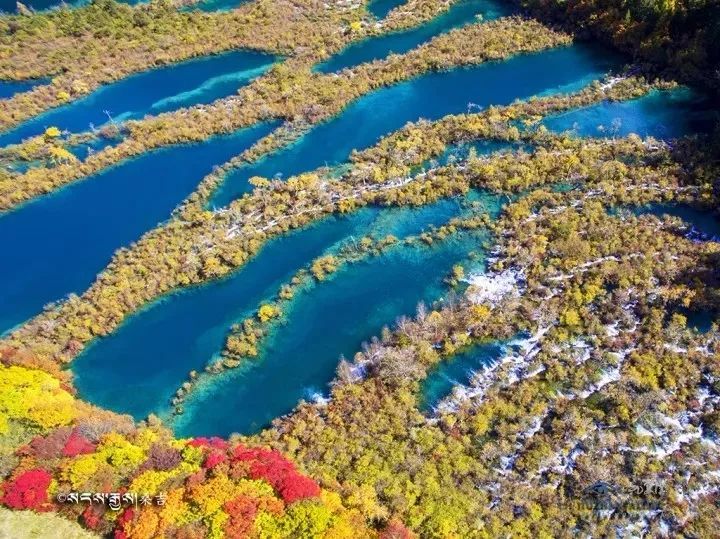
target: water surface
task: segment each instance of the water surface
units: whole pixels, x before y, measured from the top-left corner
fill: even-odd
[[[228,11],[236,8],[249,0],[203,0],[195,4],[183,9],[189,11],[195,9],[206,12],[211,12]]]
[[[449,239],[435,247],[403,247],[392,250],[387,254],[344,267],[325,282],[297,297],[287,315],[289,320],[269,337],[257,363],[243,370],[227,373],[189,398],[185,404],[185,414],[176,421],[175,430],[180,436],[227,435],[233,432],[251,434],[269,425],[272,419],[290,412],[300,399],[311,399],[328,392],[327,385],[334,377],[340,355],[351,357],[360,349],[362,342],[380,333],[383,326],[391,324],[401,315],[413,316],[419,301],[430,303],[441,298],[445,292],[443,281],[455,263],[466,258],[471,251],[480,251],[481,240],[476,234]]]
[[[467,385],[470,381],[474,372],[487,366],[501,357],[505,352],[505,345],[498,342],[492,342],[475,345],[443,361],[432,370],[422,384],[420,399],[420,409],[426,411],[431,410],[437,403],[450,394],[455,385]]]
[[[61,0],[25,0],[21,2],[27,7],[33,10],[38,11],[44,10],[58,6],[62,3]],[[0,11],[9,14],[15,14],[17,11],[17,0],[0,0]],[[67,3],[72,4],[72,1]]]
[[[681,219],[691,227],[690,235],[696,239],[720,241],[720,219],[716,213],[711,210],[698,208],[687,204],[659,203],[635,207],[631,210],[637,215],[648,214],[654,215],[658,217],[665,215],[669,215]]]
[[[229,277],[201,286],[189,288],[170,295],[131,317],[111,336],[96,341],[73,364],[76,386],[83,397],[108,408],[130,414],[140,419],[152,412],[158,413],[166,407],[174,392],[192,369],[202,370],[222,348],[230,325],[252,315],[261,301],[274,297],[281,284],[288,281],[296,271],[333,246],[356,240],[369,233],[378,235],[393,234],[400,237],[417,232],[430,225],[442,224],[462,210],[459,200],[445,200],[416,211],[406,208],[380,210],[369,207],[347,217],[330,217],[317,224],[270,241],[254,258]],[[127,400],[128,389],[136,397]],[[279,387],[266,389],[280,391]]]
[[[400,128],[408,122],[423,118],[431,120],[438,119],[448,114],[467,112],[469,102],[481,107],[492,105],[506,105],[519,98],[527,98],[541,91],[570,83],[579,79],[597,78],[617,65],[615,58],[608,59],[588,47],[577,45],[538,53],[518,56],[503,62],[492,62],[469,68],[429,73],[397,85],[381,89],[356,100],[330,121],[316,127],[296,143],[253,164],[241,167],[230,174],[212,199],[211,205],[222,207],[249,190],[248,179],[253,176],[274,177],[285,177],[326,165],[335,165],[347,160],[352,150],[366,148],[377,142],[379,138]]]
[[[638,99],[620,102],[611,102],[607,101],[588,107],[572,110],[562,114],[549,117],[542,122],[549,129],[557,132],[570,130],[581,136],[626,136],[630,134],[636,134],[642,137],[651,136],[662,139],[670,139],[696,132],[707,132],[712,128],[714,120],[708,109],[709,104],[703,97],[685,88],[669,91],[656,91]]]
[[[368,11],[374,16],[378,19],[382,19],[393,9],[405,3],[405,0],[372,0],[368,6]]]
[[[124,162],[97,175],[74,183],[47,196],[41,197],[8,213],[0,215],[0,242],[7,253],[12,253],[0,267],[0,332],[8,329],[39,312],[46,303],[57,300],[71,292],[82,292],[105,266],[116,249],[138,239],[142,234],[170,216],[171,210],[188,195],[212,168],[246,149],[258,138],[271,130],[271,126],[266,124],[209,140],[199,144],[167,147]]]
[[[6,80],[0,81],[0,99],[6,99],[12,97],[13,95],[31,90],[35,86],[46,83],[46,79],[35,79],[31,80],[14,81]]]
[[[234,51],[228,53],[193,59],[139,73],[102,87],[83,98],[45,113],[22,124],[0,136],[0,145],[16,143],[26,138],[42,133],[46,127],[55,126],[64,131],[79,132],[88,130],[92,126],[99,127],[109,121],[108,112],[113,121],[142,118],[147,114],[158,114],[197,104],[208,103],[233,94],[242,86],[268,69],[274,60],[274,56],[248,51]]]
[[[489,20],[510,14],[511,10],[508,5],[491,0],[457,0],[446,12],[422,25],[403,31],[368,38],[352,44],[316,67],[317,71],[324,73],[331,73],[366,62],[383,59],[391,53],[401,54],[410,50],[440,34],[479,20],[476,16],[481,15],[482,20]],[[383,9],[390,3],[383,0]]]
[[[682,308],[678,311],[687,318],[687,327],[691,328],[700,333],[706,333],[710,331],[714,322],[715,322],[719,313],[711,310],[691,310],[686,308]]]

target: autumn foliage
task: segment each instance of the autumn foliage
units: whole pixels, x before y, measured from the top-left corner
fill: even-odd
[[[92,453],[95,449],[94,445],[81,435],[77,430],[73,430],[66,443],[63,450],[63,456],[72,457],[82,454]]]
[[[2,503],[14,509],[32,509],[38,511],[44,511],[49,509],[48,498],[48,488],[52,480],[51,474],[43,469],[33,469],[21,473],[18,477],[3,484],[2,488],[3,492]]]
[[[45,512],[53,511],[101,535],[122,539],[145,539],[151,537],[247,537],[319,536],[352,537],[350,530],[364,529],[365,524],[356,511],[345,508],[337,495],[322,491],[317,482],[304,474],[276,449],[233,443],[218,437],[179,440],[159,424],[138,427],[118,416],[87,407],[63,389],[57,379],[43,372],[18,366],[7,367],[0,364],[0,419],[7,440],[24,440],[4,453],[6,461],[13,463],[0,487],[0,504],[12,509]],[[135,493],[152,501],[148,503],[124,503],[113,511],[108,503],[72,503],[58,501],[57,494],[82,493]],[[374,532],[368,529],[364,536],[372,536]]]
[[[260,448],[247,448],[239,446],[234,449],[233,460],[249,463],[249,475],[254,479],[262,479],[270,483],[287,504],[301,499],[318,496],[320,492],[320,488],[316,482],[298,472],[293,464],[283,457],[279,452]]]

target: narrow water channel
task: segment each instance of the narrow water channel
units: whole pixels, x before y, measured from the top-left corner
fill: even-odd
[[[374,16],[378,19],[382,19],[393,9],[405,3],[405,0],[371,0],[368,5],[368,11]]]
[[[317,66],[316,70],[323,73],[331,73],[366,62],[385,58],[391,53],[402,54],[427,41],[438,35],[473,22],[486,21],[510,14],[511,10],[508,3],[503,3],[492,0],[458,0],[450,6],[448,11],[423,24],[407,30],[371,37],[349,45],[343,50]],[[392,7],[390,2],[382,0],[377,7],[380,14],[388,7]]]
[[[326,165],[333,165],[346,161],[353,149],[358,150],[372,145],[382,136],[400,128],[408,122],[423,118],[433,120],[449,114],[466,112],[470,103],[480,106],[509,104],[516,99],[529,97],[539,92],[578,81],[598,78],[618,65],[615,58],[606,58],[593,48],[577,45],[531,54],[518,56],[503,62],[493,62],[474,67],[436,73],[429,73],[406,82],[376,91],[361,98],[351,104],[333,119],[316,127],[295,144],[251,165],[241,167],[229,175],[213,197],[211,205],[222,207],[249,190],[248,179],[253,176],[274,177],[278,175],[284,177]]]
[[[233,94],[241,87],[267,70],[275,60],[273,56],[256,52],[240,50],[227,53],[197,58],[139,73],[102,87],[83,98],[40,115],[0,135],[0,146],[17,143],[26,138],[40,134],[49,126],[54,126],[64,131],[81,132],[100,126],[112,120],[117,122],[129,119],[137,119],[149,114],[158,114],[197,104],[205,104]]]
[[[367,208],[347,217],[330,217],[317,224],[271,241],[247,264],[225,279],[174,293],[131,317],[111,336],[96,341],[73,364],[76,385],[82,396],[98,404],[142,418],[165,408],[174,391],[186,378],[190,369],[202,370],[214,355],[220,352],[230,326],[248,316],[252,316],[260,301],[273,296],[283,282],[287,282],[296,271],[310,262],[336,243],[353,237],[358,239],[370,232],[403,236],[414,233],[430,225],[443,223],[460,211],[459,201],[449,199],[418,210],[406,208],[384,209]],[[126,399],[128,388],[136,398]]]
[[[14,81],[6,80],[0,81],[0,99],[7,99],[18,93],[27,92],[37,85],[46,83],[46,79],[38,79],[36,80],[30,80]]]
[[[443,280],[455,263],[464,260],[471,251],[481,252],[482,240],[475,233],[447,240],[437,247],[403,247],[382,256],[347,266],[307,294],[300,295],[287,314],[289,320],[270,336],[256,363],[246,369],[228,373],[206,387],[202,388],[185,402],[185,413],[176,420],[175,429],[179,435],[227,435],[233,432],[249,434],[268,426],[273,419],[291,411],[301,398],[308,400],[327,393],[327,384],[333,379],[340,355],[352,357],[364,341],[379,333],[384,325],[389,325],[402,315],[413,316],[419,301],[430,303],[443,297],[446,290]]]
[[[675,90],[665,91],[655,91],[642,98],[621,102],[604,102],[588,107],[574,110],[546,118],[543,123],[551,131],[571,131],[580,136],[607,137],[611,136],[622,137],[631,134],[636,134],[642,137],[652,136],[661,139],[670,139],[696,132],[707,132],[714,127],[716,119],[709,111],[709,105],[705,98],[686,88],[680,88]]]
[[[71,292],[80,293],[91,284],[97,273],[103,269],[116,249],[138,239],[142,234],[168,218],[171,212],[216,165],[239,153],[273,128],[268,123],[192,145],[174,146],[151,152],[108,169],[97,175],[74,183],[65,188],[0,216],[0,244],[13,258],[0,265],[0,332],[5,331],[40,311],[46,303],[57,300]]]
[[[720,241],[720,216],[717,212],[710,209],[703,209],[684,204],[662,203],[656,203],[631,208],[636,215],[650,214],[661,218],[665,215],[676,217],[685,222],[690,228],[689,233],[698,240],[709,240]]]
[[[450,394],[455,385],[467,385],[470,381],[474,372],[487,366],[502,356],[505,351],[504,343],[493,342],[475,345],[445,360],[428,373],[427,377],[422,383],[419,404],[420,409],[426,412],[431,411],[435,405]]]

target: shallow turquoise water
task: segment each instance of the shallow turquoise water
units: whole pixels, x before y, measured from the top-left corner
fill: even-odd
[[[714,123],[713,115],[709,114],[707,102],[692,91],[682,88],[677,90],[654,92],[642,98],[623,102],[604,102],[587,108],[577,109],[548,118],[542,122],[549,129],[555,131],[571,130],[581,136],[626,136],[632,133],[645,137],[650,136],[665,139],[675,138],[690,133],[705,132],[712,128]]]
[[[0,145],[8,145],[39,134],[48,126],[55,126],[64,131],[81,132],[90,129],[91,125],[98,127],[108,122],[107,110],[115,121],[141,118],[148,114],[158,114],[197,104],[209,103],[217,99],[234,94],[239,88],[261,74],[271,66],[275,58],[269,55],[247,51],[234,51],[228,53],[193,59],[136,74],[100,88],[86,97],[45,113],[16,127],[0,136]]]
[[[441,400],[450,394],[454,385],[467,385],[471,379],[473,372],[494,362],[505,352],[505,344],[493,342],[473,346],[444,361],[431,371],[421,385],[420,404],[420,410],[429,411]]]
[[[249,0],[203,0],[198,3],[185,9],[189,11],[197,9],[198,10],[207,12],[222,11],[228,11],[236,8]]]
[[[466,112],[470,102],[480,106],[509,104],[516,99],[529,97],[541,91],[572,83],[580,79],[597,78],[618,65],[615,58],[607,59],[596,50],[580,45],[531,54],[518,56],[504,62],[488,63],[471,68],[427,74],[397,85],[381,89],[356,100],[333,119],[316,127],[296,143],[251,165],[241,167],[230,174],[212,199],[211,204],[220,208],[249,190],[248,179],[253,176],[274,177],[278,175],[285,177],[328,164],[333,165],[346,161],[353,149],[361,149],[371,146],[382,136],[400,128],[408,122],[423,118],[433,120],[449,114]],[[548,70],[549,65],[558,67]]]
[[[0,243],[13,258],[0,266],[0,332],[7,330],[40,311],[46,303],[57,300],[71,292],[82,292],[105,266],[116,249],[138,239],[143,233],[169,217],[172,209],[188,195],[212,168],[247,148],[258,138],[271,130],[271,125],[263,125],[193,145],[168,147],[122,163],[95,176],[75,183],[50,195],[35,200],[13,211],[0,215]]]
[[[111,336],[97,341],[74,362],[75,384],[82,396],[98,404],[142,418],[166,407],[173,393],[192,369],[201,370],[213,355],[221,351],[228,330],[232,324],[252,314],[261,301],[275,294],[281,284],[288,281],[295,272],[338,242],[358,239],[370,232],[404,236],[434,224],[442,224],[461,210],[458,200],[446,200],[415,211],[408,209],[364,209],[348,217],[331,217],[311,227],[285,235],[268,243],[256,257],[228,278],[175,293],[133,316]],[[127,400],[128,393],[135,396]]]
[[[476,15],[482,15],[482,20],[489,20],[510,14],[511,10],[507,4],[499,3],[493,0],[459,0],[452,5],[448,11],[426,23],[411,29],[366,39],[350,45],[326,61],[317,66],[316,70],[323,73],[331,73],[366,62],[385,58],[391,53],[402,54],[440,34],[476,21]],[[389,6],[390,2],[383,1],[378,8],[384,10]]]
[[[132,316],[113,335],[95,342],[73,365],[80,396],[97,404],[138,417],[167,409],[169,398],[191,369],[202,369],[221,348],[230,324],[246,316],[301,267],[320,254],[368,233],[408,235],[430,224],[439,224],[461,211],[457,201],[445,201],[423,209],[364,210],[350,217],[333,218],[270,242],[254,259],[227,279],[180,291]],[[482,243],[465,237],[434,248],[399,248],[386,255],[346,267],[329,280],[294,300],[286,324],[273,334],[257,363],[244,370],[232,372],[186,403],[187,412],[176,424],[179,434],[218,434],[255,432],[294,407],[300,399],[326,392],[341,353],[351,358],[363,342],[402,314],[412,315],[419,300],[433,301],[444,294],[443,279],[453,264]],[[128,244],[164,218],[210,169],[242,151],[271,128],[264,126],[190,146],[168,148],[142,156],[0,217],[0,242],[15,259],[0,266],[0,332],[38,312],[44,303],[86,288],[117,247]],[[221,206],[247,191],[247,179],[253,175],[284,176],[346,161],[352,150],[365,148],[409,121],[467,111],[469,102],[481,107],[544,93],[573,90],[621,64],[619,59],[599,49],[577,45],[467,69],[428,74],[358,99],[332,120],[315,128],[294,145],[230,175],[212,202]],[[134,94],[109,86],[99,93],[117,97],[115,116],[136,117],[232,93],[245,79],[237,73],[266,68],[269,58],[260,56],[256,67],[212,66],[190,71],[191,84],[169,88],[162,81],[166,67],[147,73],[145,82],[119,81],[135,89]],[[551,120],[583,124],[589,131],[621,111],[630,119],[619,127],[630,129],[632,125],[693,129],[683,101],[674,98],[656,103],[640,100],[621,105],[604,104]],[[420,29],[366,41],[330,61],[349,64],[416,44],[446,29],[471,21],[474,8],[495,4],[468,1]],[[76,110],[58,109],[22,128],[39,133],[55,114],[68,121],[59,127],[80,131],[91,121],[103,124],[105,104],[92,104]],[[463,360],[442,365],[428,380],[427,401],[429,406],[468,371]],[[480,142],[476,147],[483,153],[503,147]],[[381,0],[375,8],[384,10],[392,0]],[[182,78],[178,64],[172,75]],[[482,361],[482,353],[466,361]],[[216,56],[199,62],[221,61]]]
[[[351,357],[360,349],[361,343],[378,334],[384,325],[392,324],[400,315],[413,316],[419,301],[430,303],[441,298],[446,291],[442,281],[456,262],[464,259],[471,250],[481,251],[479,236],[463,236],[446,241],[439,247],[405,247],[394,250],[383,256],[347,266],[309,292],[298,295],[287,315],[289,320],[269,337],[256,363],[245,369],[228,373],[190,397],[185,403],[185,414],[176,421],[175,430],[180,436],[225,435],[235,432],[251,434],[267,426],[272,419],[291,411],[300,399],[309,399],[328,392],[327,384],[333,379],[340,355]]]

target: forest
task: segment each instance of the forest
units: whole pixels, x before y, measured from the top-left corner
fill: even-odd
[[[520,0],[521,5],[542,17],[549,17],[582,32],[587,32],[631,54],[638,62],[650,64],[654,69],[682,80],[705,85],[716,91],[720,90],[720,51],[715,45],[720,37],[720,5],[714,0],[667,1],[663,0],[608,0],[592,1]]]
[[[452,14],[458,1],[409,0],[377,18],[372,3],[251,0],[217,12],[166,0],[133,5],[108,0],[0,15],[0,79],[39,79],[38,85],[0,101],[0,130],[9,130],[42,113],[72,104],[136,72],[243,48],[275,55],[272,65],[229,97],[76,132],[54,124],[0,150],[0,221],[74,192],[134,159],[267,123],[269,130],[208,169],[170,214],[113,252],[87,286],[50,302],[30,318],[0,334],[0,535],[137,538],[299,538],[692,537],[715,537],[720,486],[720,230],[701,225],[718,222],[720,147],[717,95],[720,85],[720,4],[707,0],[582,1],[522,0],[491,21],[480,16],[382,57],[324,74],[316,66],[348,48],[405,35]],[[460,239],[474,246],[470,256],[448,263],[439,298],[386,321],[348,356],[338,355],[327,387],[256,430],[225,435],[179,435],[177,424],[197,412],[197,401],[222,384],[242,384],[242,375],[263,367],[278,336],[289,331],[301,301],[314,301],[358,267],[380,267],[398,252],[411,259]],[[222,328],[218,351],[174,378],[169,400],[141,419],[95,402],[80,391],[81,361],[99,342],[120,337],[137,318],[190,292],[230,281],[282,238],[371,210],[405,210],[413,217],[443,200],[457,202],[457,211],[419,229],[391,229],[384,221],[312,251],[250,301],[250,307]],[[214,198],[231,177],[285,153],[374,93],[431,77],[440,77],[592,44],[599,40],[624,55],[621,66],[583,73],[575,81],[501,103],[462,103],[455,112],[414,116],[344,158],[283,175],[249,175],[245,191],[220,207]],[[702,95],[703,130],[668,136],[631,121],[658,99],[665,106],[684,91]],[[451,380],[451,389],[428,405],[428,384],[459,360],[491,344],[499,355]],[[579,120],[560,130],[551,121],[606,110],[629,116],[584,135]],[[313,368],[313,355],[300,350],[282,360]],[[242,414],[257,403],[240,402],[230,411],[217,399],[217,414]],[[78,145],[110,142],[80,159]],[[135,195],[141,198],[156,179],[147,174]],[[24,254],[7,253],[9,262],[22,268]],[[660,115],[661,128],[680,119]]]

